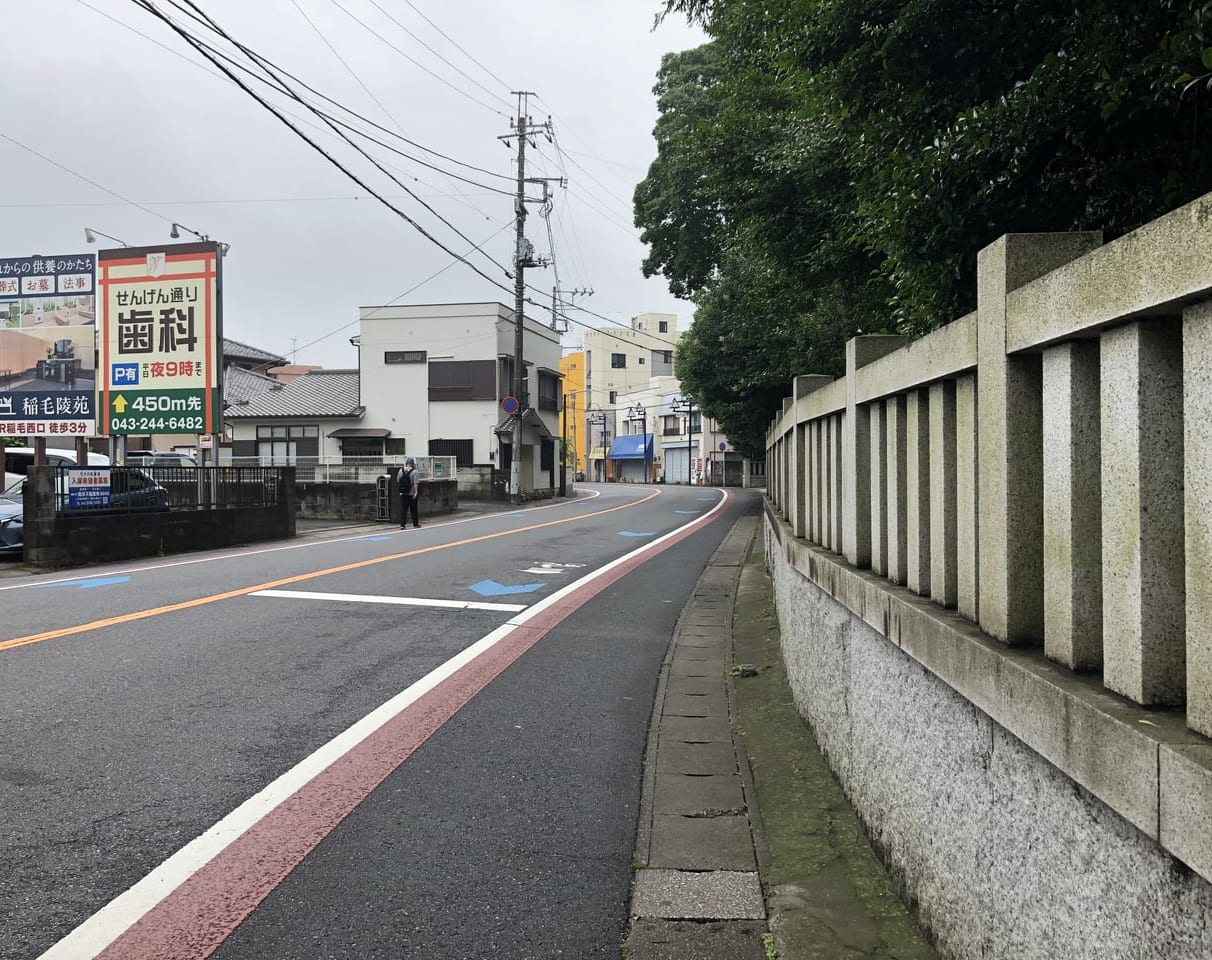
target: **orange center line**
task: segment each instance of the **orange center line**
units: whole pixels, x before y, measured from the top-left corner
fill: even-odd
[[[566,518],[553,520],[380,557],[367,559],[197,598],[31,635],[0,642],[1,651],[184,610],[265,590],[277,588],[326,576],[437,551],[481,542],[590,518],[640,505],[660,495],[658,490],[636,501]]]

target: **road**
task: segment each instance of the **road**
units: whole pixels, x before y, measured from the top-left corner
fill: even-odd
[[[624,933],[643,750],[657,675],[677,617],[706,562],[738,515],[757,503],[747,494],[698,488],[602,485],[571,501],[422,526],[98,568],[83,575],[8,579],[0,593],[0,958],[94,958],[482,958],[617,957]]]

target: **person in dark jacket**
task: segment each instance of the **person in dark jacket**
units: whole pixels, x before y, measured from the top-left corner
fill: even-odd
[[[418,498],[419,492],[418,485],[415,475],[415,459],[407,458],[403,467],[398,474],[398,483],[401,501],[400,518],[400,525],[402,529],[407,528],[409,515],[415,528],[420,526],[418,515]]]

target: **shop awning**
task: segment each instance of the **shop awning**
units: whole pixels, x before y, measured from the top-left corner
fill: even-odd
[[[641,435],[630,435],[617,437],[613,442],[608,456],[609,460],[651,460],[653,453],[653,443],[652,434],[645,434]]]

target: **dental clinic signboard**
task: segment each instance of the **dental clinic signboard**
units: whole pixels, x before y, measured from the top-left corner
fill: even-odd
[[[221,256],[218,244],[210,241],[161,247],[108,249],[98,255],[100,315],[100,433],[104,435],[211,434],[221,432],[222,322],[221,297]]]
[[[90,254],[0,258],[0,437],[21,437],[93,436],[96,432],[95,358],[95,255]]]

